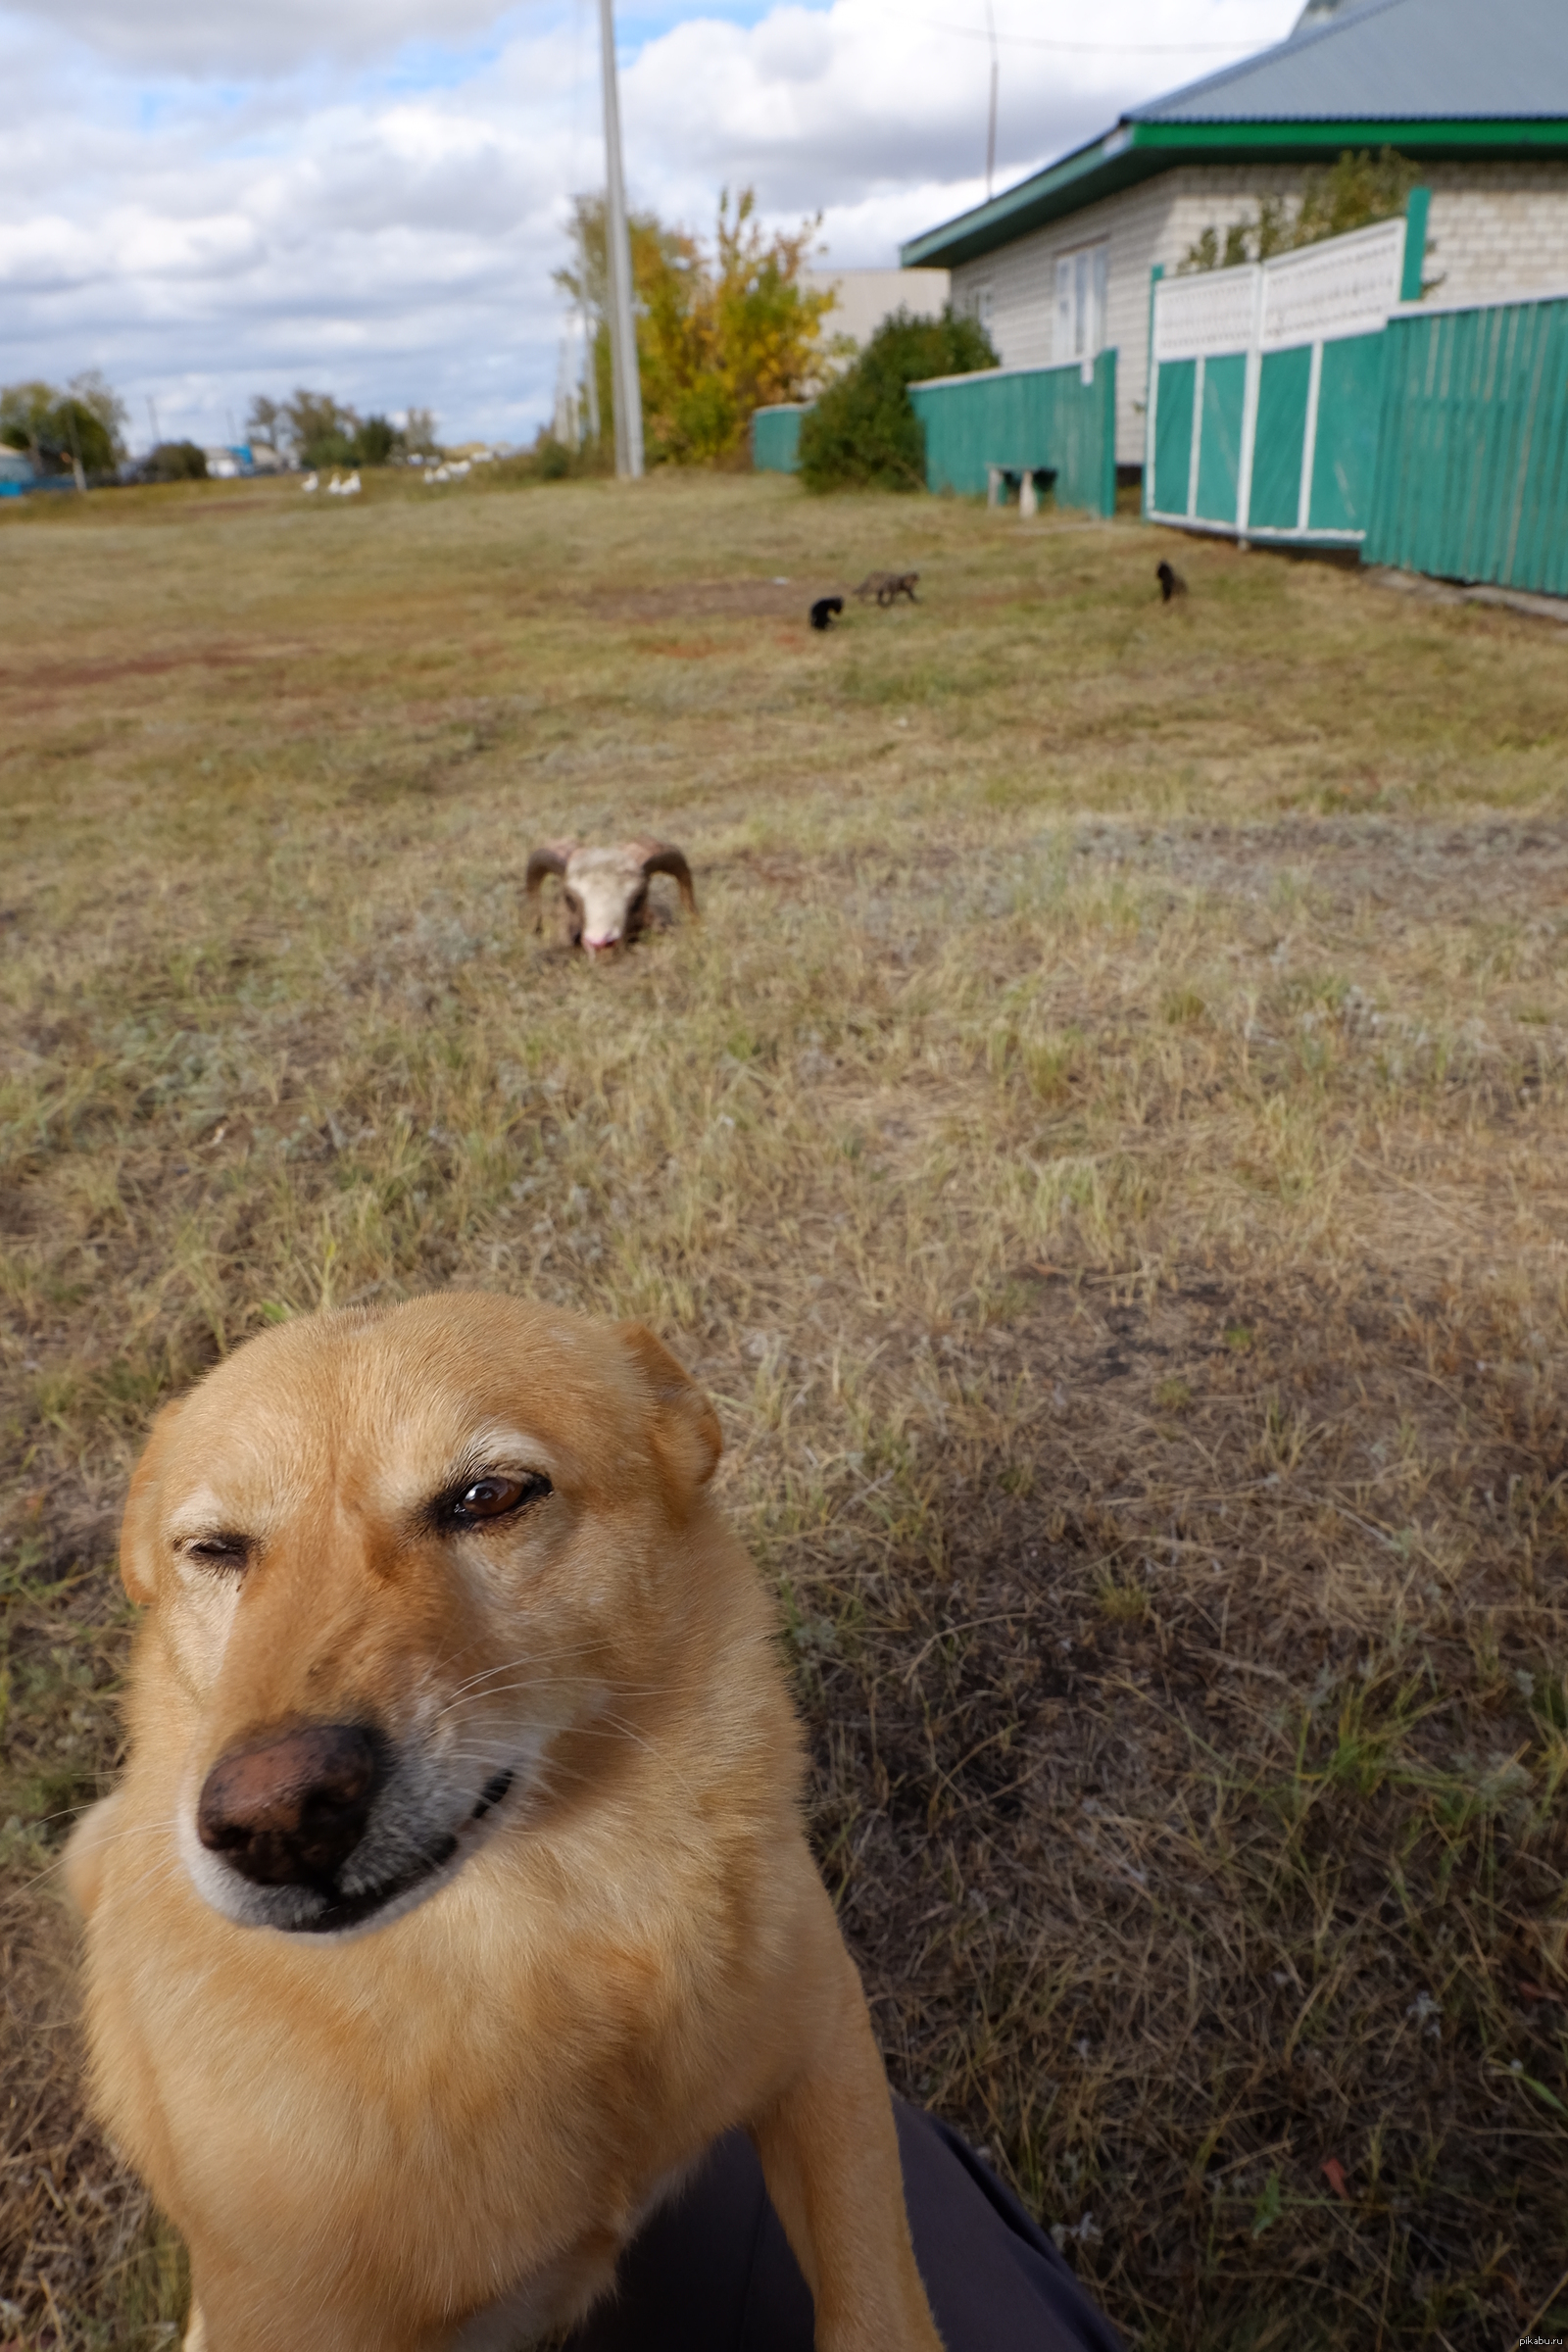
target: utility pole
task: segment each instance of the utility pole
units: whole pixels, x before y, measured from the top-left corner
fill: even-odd
[[[643,421],[635,332],[631,264],[624,192],[615,56],[612,0],[600,0],[607,186],[606,223],[616,474],[623,479],[640,479],[644,471]]]

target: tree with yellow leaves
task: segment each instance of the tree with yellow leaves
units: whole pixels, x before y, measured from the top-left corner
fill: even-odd
[[[711,253],[687,231],[666,226],[652,213],[632,214],[629,224],[645,438],[650,462],[719,466],[740,456],[755,408],[801,399],[813,386],[825,356],[820,326],[833,299],[800,283],[818,222],[767,236],[757,219],[755,191],[746,189],[732,207],[727,190],[720,198]],[[604,198],[595,194],[574,199],[571,223],[572,263],[556,273],[556,281],[585,318],[599,416],[608,421],[612,408]]]

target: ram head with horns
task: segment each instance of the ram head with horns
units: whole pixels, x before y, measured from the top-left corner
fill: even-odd
[[[698,914],[691,873],[684,854],[672,845],[646,839],[616,846],[587,847],[568,840],[532,851],[526,869],[526,894],[530,901],[537,901],[545,878],[553,873],[561,878],[570,943],[596,956],[635,938],[647,923],[650,881],[658,873],[673,876],[688,914]]]

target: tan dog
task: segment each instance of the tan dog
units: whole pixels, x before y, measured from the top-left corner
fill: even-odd
[[[195,2296],[186,2345],[216,2352],[504,2352],[579,2317],[610,2285],[618,2249],[720,2132],[744,2124],[814,2299],[820,2352],[940,2352],[909,2244],[890,2100],[862,1993],[800,1827],[800,1748],[761,1582],[705,1492],[721,1447],[714,1412],[652,1334],[471,1293],[297,1321],[251,1342],[160,1417],[129,1490],[121,1555],[126,1590],[151,1608],[136,1646],[124,1782],[76,1831],[68,1867],[87,1927],[88,2023],[99,2111],[189,2244]]]

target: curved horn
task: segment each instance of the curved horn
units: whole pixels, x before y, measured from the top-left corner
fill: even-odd
[[[530,853],[525,874],[525,893],[530,900],[538,896],[544,878],[551,873],[564,878],[567,861],[576,845],[572,840],[543,846]]]
[[[645,840],[636,846],[642,857],[644,876],[651,876],[657,873],[666,873],[676,880],[682,903],[689,915],[697,918],[698,910],[693,882],[687,859],[680,849],[672,845]]]

